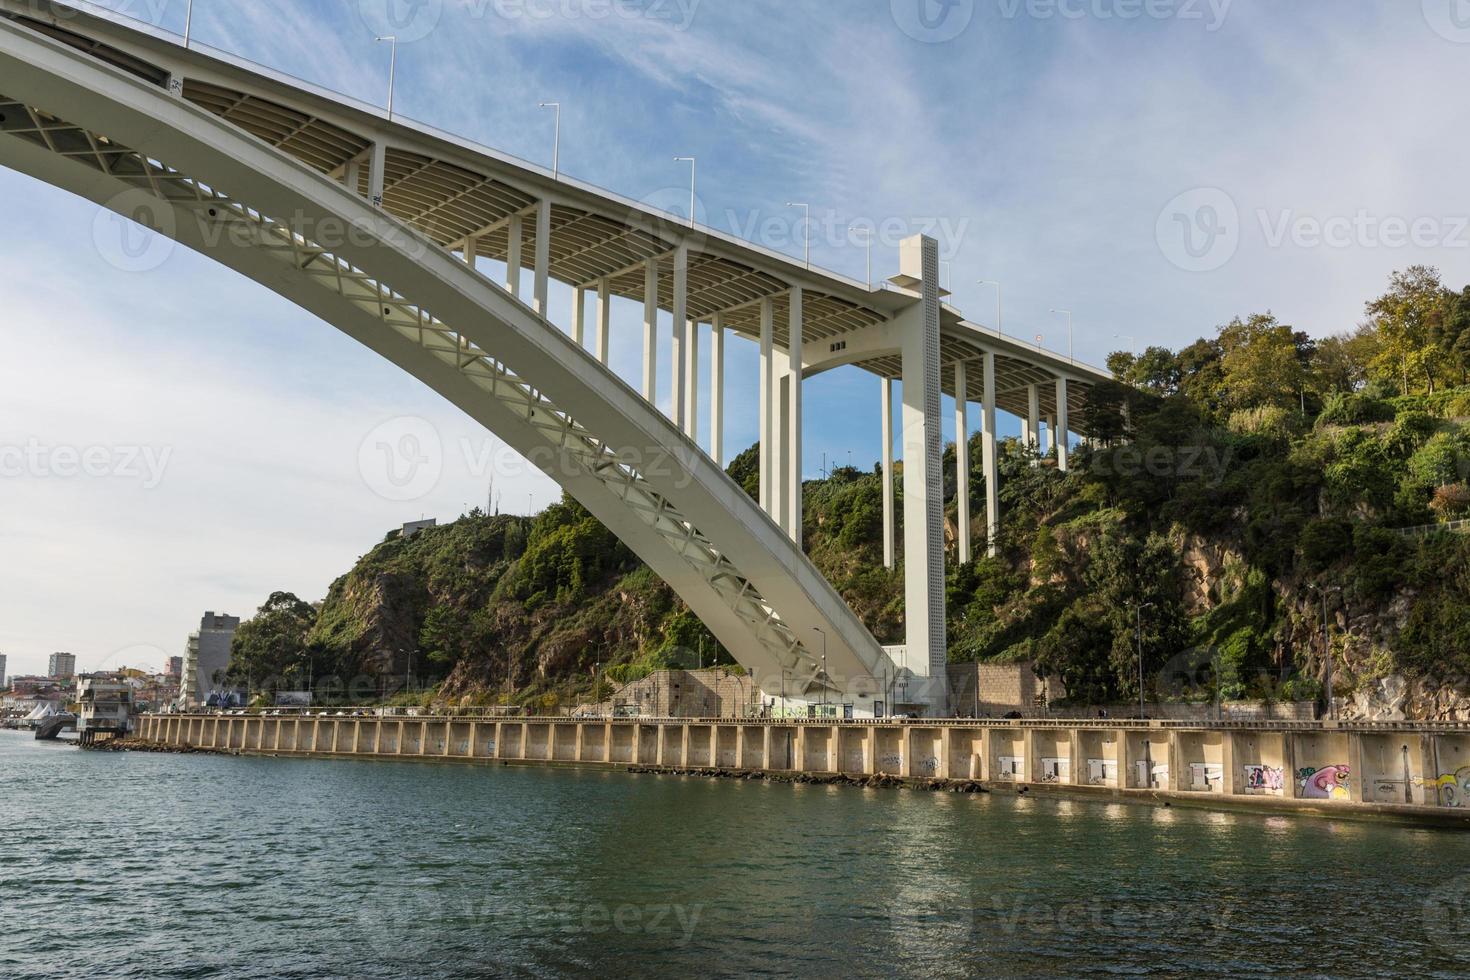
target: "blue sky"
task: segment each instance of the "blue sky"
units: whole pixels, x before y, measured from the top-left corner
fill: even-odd
[[[1464,195],[1470,19],[1452,20],[1455,0],[1349,5],[1310,0],[783,0],[430,0],[402,6],[398,68],[396,111],[528,159],[550,163],[553,118],[538,102],[563,103],[562,170],[631,197],[674,202],[688,183],[673,155],[698,155],[700,203],[708,223],[799,255],[802,216],[784,202],[812,204],[815,262],[861,279],[866,255],[850,224],[886,222],[916,228],[939,221],[955,303],[975,320],[993,321],[996,291],[976,280],[1002,282],[1006,332],[1066,346],[1060,307],[1074,311],[1076,355],[1096,363],[1118,347],[1187,343],[1236,315],[1267,310],[1318,336],[1349,329],[1392,269],[1430,261],[1456,286],[1470,280],[1470,203]],[[50,650],[73,650],[84,665],[161,663],[206,609],[247,615],[275,588],[315,599],[392,525],[424,515],[448,519],[483,498],[492,472],[505,510],[540,509],[557,494],[450,407],[313,318],[192,252],[169,249],[156,269],[129,273],[109,260],[107,219],[90,206],[10,172],[0,172],[5,228],[0,253],[12,284],[0,330],[0,446],[144,448],[166,462],[161,476],[63,477],[30,469],[2,476],[0,645],[12,674],[41,669]],[[368,102],[386,99],[389,48],[373,41],[386,0],[195,0],[193,38]],[[805,469],[815,475],[824,452],[868,466],[878,457],[876,381],[849,369],[810,383]],[[363,476],[358,452],[378,427],[404,416],[426,420],[442,448],[442,477],[422,498],[388,501]],[[732,346],[729,447],[753,442],[754,351],[739,341]],[[107,5],[181,32],[184,0],[116,0]],[[637,311],[621,307],[614,320],[615,368],[634,378]],[[893,248],[874,250],[875,277],[895,272]]]

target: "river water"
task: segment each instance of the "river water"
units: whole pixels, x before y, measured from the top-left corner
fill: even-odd
[[[0,977],[245,977],[740,976],[1051,976],[1107,973],[1134,976],[1464,976],[1470,973],[1470,834],[1395,826],[989,794],[974,796],[633,775],[614,772],[85,752],[0,731]]]

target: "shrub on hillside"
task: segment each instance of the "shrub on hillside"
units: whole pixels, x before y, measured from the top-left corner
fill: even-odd
[[[1309,572],[1319,572],[1349,555],[1353,544],[1352,524],[1345,520],[1328,518],[1308,522],[1302,530],[1300,544],[1303,560]]]
[[[1388,402],[1359,393],[1338,393],[1331,395],[1317,421],[1319,425],[1360,425],[1394,421],[1395,409]]]
[[[1459,519],[1470,513],[1470,488],[1463,484],[1457,483],[1442,486],[1436,489],[1434,496],[1429,506],[1440,517],[1446,519]]]

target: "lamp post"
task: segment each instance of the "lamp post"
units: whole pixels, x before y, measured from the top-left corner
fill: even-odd
[[[819,627],[814,626],[812,629],[822,635],[822,652],[821,656],[823,689],[822,693],[823,717],[827,716],[828,695],[827,656],[827,635],[825,631]]]
[[[186,17],[183,36],[183,45],[187,50],[190,45],[192,22],[192,16],[193,0],[189,0],[186,9]]]
[[[1055,314],[1065,315],[1067,318],[1068,342],[1068,356],[1069,360],[1074,360],[1073,353],[1073,312],[1068,310],[1053,309],[1049,311]]]
[[[1136,628],[1140,693],[1139,691],[1140,713],[1142,719],[1146,714],[1143,643],[1142,639],[1141,622],[1142,610],[1154,607],[1154,602],[1142,604],[1136,607]]]
[[[697,197],[696,191],[697,185],[697,159],[692,156],[675,156],[674,162],[688,162],[691,166],[691,190],[689,224],[691,228],[695,227],[696,221],[695,217]]]
[[[873,229],[863,226],[855,226],[848,228],[852,232],[860,232],[864,234],[864,243],[866,247],[867,260],[866,265],[866,281],[867,287],[871,292],[872,286],[872,263]]]
[[[390,42],[390,72],[387,107],[388,121],[392,121],[394,104],[394,93],[396,78],[396,55],[397,35],[392,35],[374,37],[376,42]]]
[[[559,176],[559,150],[560,136],[561,104],[557,102],[541,102],[538,107],[544,109],[550,108],[555,110],[555,128],[553,158],[553,180],[557,180]]]
[[[1318,593],[1322,601],[1323,627],[1324,693],[1326,699],[1327,715],[1329,720],[1335,719],[1335,704],[1333,694],[1333,660],[1330,642],[1330,626],[1328,616],[1327,595],[1334,592],[1341,593],[1343,588],[1336,586],[1325,589],[1315,584],[1309,584],[1309,588]]]
[[[787,202],[786,207],[791,208],[802,208],[804,213],[803,224],[804,261],[805,267],[810,268],[810,249],[811,245],[810,224],[810,205],[802,202]]]
[[[1000,282],[982,279],[977,282],[981,285],[990,285],[996,287],[997,297],[997,317],[996,328],[997,336],[1003,336],[1002,286]]]

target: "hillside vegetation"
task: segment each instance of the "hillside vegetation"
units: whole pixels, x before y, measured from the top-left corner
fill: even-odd
[[[984,556],[984,492],[978,436],[968,444],[977,560],[950,568],[948,586],[951,660],[1033,660],[1063,676],[1075,700],[1135,699],[1140,646],[1151,696],[1320,698],[1324,604],[1332,635],[1337,695],[1368,691],[1390,674],[1427,680],[1434,712],[1465,710],[1462,679],[1470,667],[1470,534],[1399,534],[1399,529],[1470,517],[1470,290],[1447,291],[1432,268],[1397,273],[1354,332],[1315,342],[1266,313],[1238,319],[1179,351],[1158,348],[1108,359],[1118,383],[1098,390],[1082,424],[1102,445],[1077,450],[1068,474],[1011,440],[1002,445],[998,555]],[[232,670],[257,686],[301,687],[313,679],[320,692],[354,701],[412,684],[430,698],[556,706],[585,694],[599,663],[613,680],[628,681],[658,668],[731,661],[678,599],[582,507],[567,500],[532,519],[474,513],[406,540],[391,533],[313,605],[275,594],[237,635]],[[805,489],[805,542],[812,559],[882,642],[902,641],[902,573],[882,569],[881,473],[839,468]],[[758,477],[754,448],[733,461],[729,474],[753,495]],[[954,451],[946,450],[946,502],[954,515]]]

